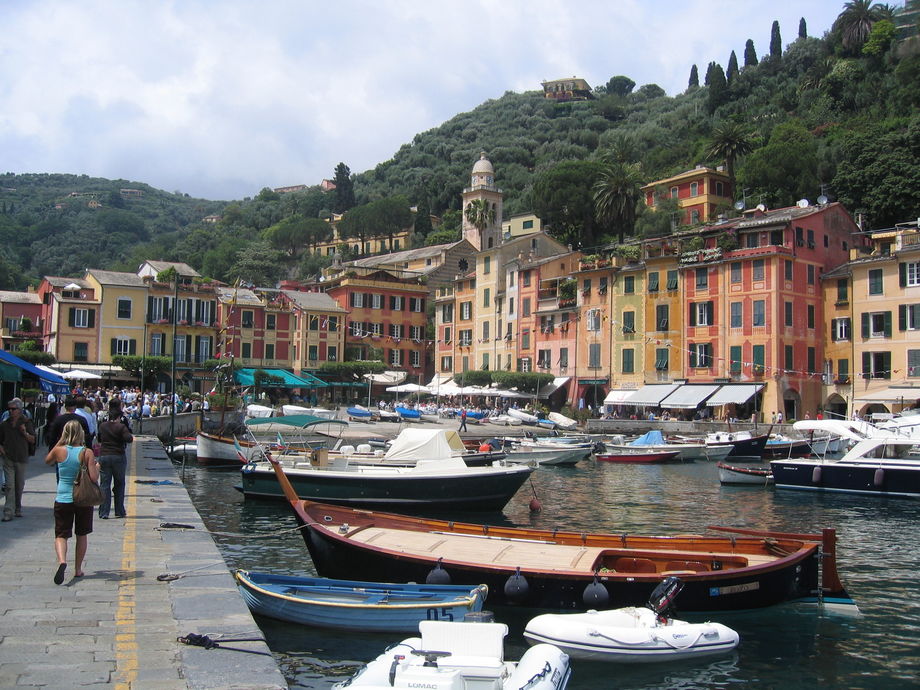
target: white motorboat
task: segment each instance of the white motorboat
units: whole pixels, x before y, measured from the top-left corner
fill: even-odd
[[[647,607],[629,607],[603,611],[591,610],[585,613],[565,614],[545,614],[538,616],[527,623],[524,634],[529,644],[555,644],[572,658],[623,663],[655,663],[725,653],[735,649],[740,641],[739,634],[721,623],[690,623],[670,618],[664,615],[683,585],[677,577],[668,577],[656,588]]]
[[[572,465],[576,464],[585,457],[590,454],[591,450],[577,447],[562,446],[558,448],[550,448],[533,445],[526,446],[520,445],[515,448],[505,450],[506,456],[506,462],[519,464],[528,463],[539,465]]]
[[[537,416],[519,409],[513,408],[509,408],[506,413],[509,416],[520,420],[522,423],[530,425],[536,425],[540,419]]]
[[[678,451],[675,461],[691,461],[708,458],[706,443],[680,442],[668,442],[659,430],[652,430],[627,443],[605,443],[606,450],[613,453],[628,451],[640,450],[652,452],[659,451],[663,452]],[[729,452],[731,448],[726,448],[725,453]]]
[[[486,418],[485,421],[491,424],[509,426],[520,426],[523,422],[519,419],[510,415],[495,415],[497,416]]]
[[[549,644],[539,644],[528,649],[517,663],[504,660],[504,639],[509,629],[502,623],[470,622],[452,622],[428,620],[419,623],[420,637],[409,638],[389,648],[361,669],[351,678],[335,686],[339,688],[357,688],[373,690],[390,690],[394,688],[421,688],[438,690],[565,690],[571,674],[568,654]]]

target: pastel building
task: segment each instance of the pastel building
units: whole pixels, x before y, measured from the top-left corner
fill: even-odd
[[[338,305],[332,297],[323,292],[309,291],[281,290],[281,296],[289,306],[294,319],[292,363],[296,374],[317,372],[323,363],[341,361],[344,354],[346,309]]]
[[[37,293],[33,292],[0,291],[0,320],[2,343],[0,347],[5,350],[15,349],[19,344],[28,340],[41,341],[42,333],[42,310],[41,299]]]
[[[43,350],[51,353],[60,362],[78,364],[98,362],[100,357],[97,325],[101,303],[96,297],[94,287],[86,279],[51,276],[45,276],[36,291],[41,301]]]
[[[654,208],[659,198],[664,197],[676,200],[680,213],[677,221],[679,225],[694,225],[714,220],[719,209],[727,209],[732,205],[733,195],[730,178],[724,171],[700,165],[695,168],[670,177],[654,181],[640,188],[645,197],[646,206]]]

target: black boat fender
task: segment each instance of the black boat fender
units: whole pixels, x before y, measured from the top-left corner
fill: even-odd
[[[526,579],[521,573],[521,568],[517,566],[515,574],[508,577],[504,586],[504,593],[509,602],[514,603],[519,603],[525,600],[529,593],[529,584]]]
[[[451,584],[451,579],[450,575],[442,566],[442,558],[439,558],[435,567],[430,571],[426,577],[426,584],[433,584],[437,585],[442,584]]]
[[[610,598],[609,594],[606,588],[599,580],[597,575],[595,574],[593,581],[586,586],[583,593],[583,603],[589,608],[599,609],[604,608],[608,605]]]

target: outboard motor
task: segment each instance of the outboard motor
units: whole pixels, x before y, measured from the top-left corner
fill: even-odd
[[[653,591],[646,606],[657,615],[659,620],[663,620],[667,618],[669,613],[673,607],[674,601],[682,590],[684,586],[683,582],[677,576],[668,576]]]

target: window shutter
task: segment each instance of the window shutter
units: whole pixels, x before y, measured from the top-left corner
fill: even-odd
[[[907,330],[907,305],[901,304],[898,308],[898,318],[899,330],[903,331]]]
[[[903,263],[898,263],[899,277],[899,287],[906,287],[907,281],[907,264]]]
[[[867,352],[862,352],[862,371],[864,378],[869,378],[871,369],[871,353]]]
[[[133,356],[136,355],[136,349],[137,343],[136,339],[130,339],[129,342],[129,355]]]
[[[95,310],[90,309],[88,312],[88,328],[95,328]]]
[[[714,316],[714,303],[715,302],[711,301],[706,302],[707,321],[710,326],[716,326]]]
[[[864,312],[861,316],[861,325],[862,335],[863,339],[868,339],[870,335],[870,317],[869,313]]]
[[[75,316],[76,308],[70,306],[68,313],[68,325],[71,327],[75,327]]]
[[[892,335],[892,312],[887,310],[884,314],[884,336],[890,338]]]
[[[185,361],[191,361],[191,357],[192,337],[191,335],[186,335],[185,338],[186,343],[185,348]]]
[[[883,369],[882,374],[882,378],[890,379],[892,374],[891,369],[891,352],[883,352],[882,355],[882,363]]]
[[[689,324],[692,328],[696,326],[696,304],[691,302],[689,305]]]
[[[114,356],[117,352],[117,339],[115,338],[111,338],[110,343],[110,354]]]
[[[837,319],[831,319],[830,324],[830,341],[837,341]]]
[[[196,300],[195,303],[195,319],[194,317],[195,322],[199,322],[203,320],[202,312],[203,302],[200,300]]]
[[[146,321],[151,323],[154,307],[154,299],[152,296],[148,296],[147,303],[147,316]]]
[[[201,350],[201,336],[195,336],[195,344],[194,355],[193,361],[197,361],[197,357]]]

